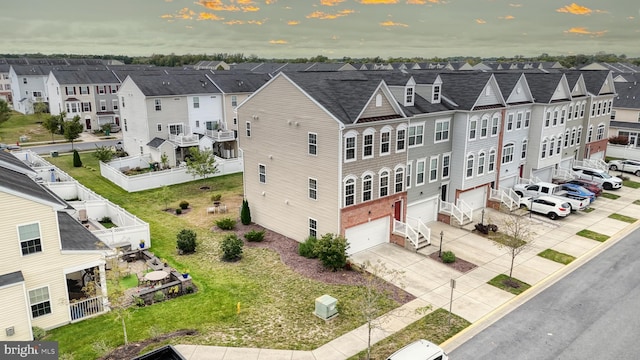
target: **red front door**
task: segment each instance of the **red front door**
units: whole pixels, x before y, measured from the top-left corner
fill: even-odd
[[[402,201],[400,200],[398,201],[396,201],[394,205],[394,216],[395,220],[402,221],[401,213],[402,207]]]

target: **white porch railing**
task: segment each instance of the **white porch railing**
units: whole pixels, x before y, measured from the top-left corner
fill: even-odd
[[[517,184],[523,184],[527,185],[541,182],[543,181],[539,178],[535,176],[533,176],[533,177],[529,179],[527,178],[517,178],[516,181]]]
[[[226,130],[206,130],[205,135],[213,139],[217,142],[219,142],[230,141],[235,140],[235,135],[234,131]]]
[[[457,201],[456,206],[460,209],[463,214],[462,218],[464,219],[465,215],[469,220],[473,219],[473,210],[470,205],[469,205],[463,200],[459,198]]]
[[[180,134],[176,135],[172,134],[169,134],[168,140],[177,145],[180,147],[197,146],[199,143],[199,138],[197,134]]]
[[[409,240],[417,249],[419,236],[417,232],[405,223],[394,219],[394,225],[393,229],[394,233],[398,233],[402,235]]]
[[[604,160],[600,159],[584,159],[582,160],[574,160],[573,163],[573,167],[582,167],[587,168],[598,169],[606,171],[608,170],[608,166],[606,162]]]
[[[519,197],[510,187],[506,190],[498,189],[490,189],[490,197],[491,199],[499,201],[512,211],[519,207]]]
[[[419,219],[411,217],[407,217],[407,225],[412,228],[417,230],[418,233],[425,239],[426,239],[428,245],[432,244],[431,243],[430,239],[431,233],[431,229],[428,227]]]
[[[69,308],[71,320],[73,322],[79,321],[83,319],[101,314],[107,312],[107,310],[104,305],[102,296],[92,298],[88,299],[69,304]]]
[[[459,208],[453,203],[440,200],[440,212],[444,213],[449,214],[455,218],[458,222],[461,226],[464,222],[464,215],[461,209]]]
[[[573,171],[569,169],[557,168],[559,169],[555,169],[553,176],[554,179],[565,180],[570,180],[575,178],[576,177]]]

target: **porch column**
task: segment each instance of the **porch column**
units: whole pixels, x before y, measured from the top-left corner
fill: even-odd
[[[106,273],[105,264],[100,264],[99,267],[100,280],[100,284],[102,295],[102,296],[103,305],[106,311],[110,310],[108,306],[109,305],[107,289],[107,285]]]

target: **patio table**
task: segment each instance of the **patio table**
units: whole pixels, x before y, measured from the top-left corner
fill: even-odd
[[[149,281],[159,281],[165,278],[169,275],[168,272],[161,270],[156,270],[158,271],[153,271],[146,274],[145,274],[144,278]]]

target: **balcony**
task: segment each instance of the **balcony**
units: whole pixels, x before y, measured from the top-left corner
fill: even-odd
[[[199,142],[199,138],[197,134],[189,133],[191,134],[185,134],[181,133],[176,135],[174,134],[169,134],[168,140],[173,143],[179,147],[185,147],[198,146]]]
[[[107,312],[107,310],[104,305],[103,298],[100,296],[91,298],[82,300],[69,304],[69,309],[71,317],[71,321],[75,322]]]
[[[217,142],[222,142],[231,141],[235,140],[235,135],[234,131],[230,130],[206,130],[205,135],[211,138]]]

